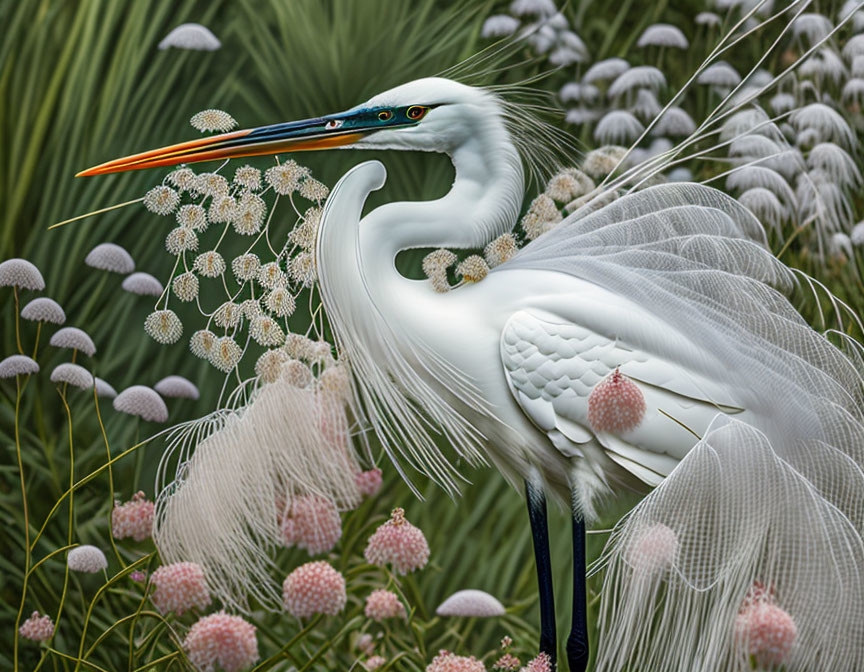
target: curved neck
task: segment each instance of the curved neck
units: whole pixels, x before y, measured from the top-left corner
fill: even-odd
[[[455,179],[450,191],[441,199],[418,202],[400,202],[383,205],[369,213],[360,223],[360,244],[364,270],[373,274],[386,269],[395,271],[394,260],[399,251],[419,247],[480,248],[497,236],[512,229],[518,216],[524,194],[523,173],[521,160],[501,121],[497,120],[448,153],[455,168]]]

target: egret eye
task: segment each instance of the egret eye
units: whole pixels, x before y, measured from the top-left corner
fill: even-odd
[[[388,110],[383,110],[378,113],[378,119],[382,121],[389,121],[393,115],[392,111]]]
[[[406,112],[407,117],[412,120],[420,120],[425,114],[428,110],[428,108],[420,106],[410,106]]]
[[[333,119],[326,122],[325,128],[329,130],[337,129],[343,125],[344,121],[340,119]]]

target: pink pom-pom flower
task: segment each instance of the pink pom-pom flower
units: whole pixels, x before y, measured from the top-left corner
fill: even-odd
[[[366,671],[370,672],[378,669],[386,663],[386,658],[379,655],[375,655],[363,662],[363,666]]]
[[[618,434],[631,431],[639,425],[645,414],[646,406],[643,394],[635,383],[616,369],[613,373],[602,380],[591,391],[588,402],[588,422],[594,430]]]
[[[398,574],[403,575],[421,568],[425,566],[429,558],[429,549],[427,541],[422,531],[408,522],[405,518],[403,509],[397,508],[392,512],[391,519],[377,529],[370,539],[364,552],[364,556],[369,563],[381,566],[390,563]]]
[[[47,615],[41,616],[38,611],[34,611],[31,615],[19,628],[19,632],[21,637],[38,642],[50,639],[54,633],[54,625],[52,619]]]
[[[112,512],[112,534],[117,539],[122,539],[130,537],[139,542],[151,537],[155,506],[153,502],[147,500],[144,493],[140,491],[133,496],[132,500],[125,503],[115,502],[115,506]]]
[[[203,610],[211,603],[211,599],[202,567],[196,563],[186,562],[180,562],[160,567],[152,574],[151,581],[153,588],[151,598],[156,607],[163,613],[174,612],[179,615],[193,608]]]
[[[458,656],[451,652],[442,649],[426,668],[426,672],[485,672],[485,665],[479,660],[472,656],[470,657]]]
[[[259,658],[255,627],[239,616],[233,616],[221,611],[201,618],[191,628],[184,641],[184,647],[190,661],[199,672],[213,672],[217,663],[226,672],[241,672],[255,663]]]
[[[630,542],[627,549],[627,559],[637,572],[648,574],[659,574],[672,567],[677,557],[680,544],[676,533],[669,527],[661,523],[657,523],[646,527],[637,533]]]
[[[519,672],[554,672],[551,659],[547,653],[541,652],[540,654],[530,661]]]
[[[287,547],[296,546],[307,551],[310,556],[331,551],[340,538],[342,533],[340,516],[333,502],[325,497],[307,495],[294,498],[289,511],[284,516],[281,527],[282,539]]]
[[[394,592],[382,589],[373,591],[367,598],[364,612],[367,618],[380,622],[386,619],[405,617],[406,614],[405,607]]]
[[[736,638],[748,655],[753,657],[760,667],[779,666],[786,662],[797,636],[797,627],[791,615],[780,607],[767,600],[758,600],[743,609],[736,618],[735,627]]]
[[[283,583],[283,604],[287,611],[297,618],[307,618],[317,614],[335,615],[344,609],[347,599],[345,578],[326,561],[314,561],[302,565],[290,573]]]
[[[492,670],[501,670],[505,672],[517,672],[521,666],[520,660],[516,657],[509,653],[505,653],[492,665]]]
[[[361,495],[371,497],[378,493],[382,485],[382,471],[376,468],[370,470],[357,473],[355,477],[356,484]]]

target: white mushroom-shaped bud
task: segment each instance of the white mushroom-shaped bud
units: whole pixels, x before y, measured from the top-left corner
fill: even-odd
[[[97,547],[90,545],[82,545],[71,550],[68,555],[67,560],[69,569],[73,571],[88,573],[96,573],[107,568],[107,560],[103,552]]]
[[[53,334],[49,342],[54,347],[77,350],[89,356],[93,356],[96,351],[95,345],[87,333],[80,329],[75,327],[63,327]]]
[[[20,375],[31,375],[39,372],[39,366],[37,362],[29,357],[24,355],[16,354],[5,358],[0,363],[0,378],[11,378]]]
[[[159,50],[174,48],[189,50],[210,51],[219,49],[222,45],[218,38],[205,26],[195,23],[185,23],[175,28],[166,35],[158,45]]]
[[[190,119],[190,123],[193,127],[202,132],[215,132],[213,131],[225,132],[230,131],[238,125],[237,121],[229,114],[222,110],[211,108],[197,113]]]
[[[102,243],[93,248],[88,254],[85,259],[85,264],[94,268],[122,274],[129,274],[135,270],[135,264],[130,254],[122,247],[113,243]]]
[[[97,394],[99,398],[110,399],[114,399],[117,395],[116,390],[106,381],[98,377],[95,377],[94,381]]]
[[[168,418],[168,410],[164,401],[157,392],[147,386],[136,385],[125,389],[114,399],[113,404],[114,410],[136,416],[148,421],[159,422],[165,422]]]
[[[25,259],[15,258],[0,263],[0,286],[11,286],[29,290],[40,291],[45,288],[45,282],[40,272],[36,266]]]
[[[55,301],[46,297],[40,297],[30,301],[21,311],[21,317],[24,319],[39,322],[47,322],[55,324],[63,324],[66,319],[65,313],[60,305]]]
[[[190,380],[178,375],[171,375],[162,379],[154,385],[154,389],[163,397],[176,398],[184,398],[197,400],[200,395],[198,388]]]
[[[121,286],[123,290],[137,295],[154,296],[161,296],[163,291],[163,287],[160,281],[150,274],[143,272],[137,272],[130,275],[124,279]]]
[[[488,593],[480,590],[469,589],[456,592],[446,599],[436,610],[437,616],[464,617],[495,617],[505,615],[505,609],[501,602]]]
[[[94,379],[92,375],[88,370],[81,366],[73,363],[63,363],[54,368],[51,373],[50,380],[55,383],[65,383],[83,389],[89,389],[93,387],[94,383]]]

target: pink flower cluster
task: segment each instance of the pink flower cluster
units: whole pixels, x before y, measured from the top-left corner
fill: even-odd
[[[369,540],[364,555],[368,563],[382,566],[390,562],[396,572],[403,575],[423,567],[427,564],[429,557],[429,549],[427,541],[422,531],[408,522],[405,518],[403,509],[397,507],[392,513],[391,519],[377,529]]]
[[[31,615],[19,628],[19,632],[22,637],[35,641],[44,641],[50,639],[54,633],[54,625],[52,619],[47,615],[41,616],[38,611],[34,611]]]
[[[217,662],[225,672],[241,672],[256,662],[259,658],[255,627],[238,616],[233,616],[221,611],[201,618],[194,624],[184,640],[184,644],[189,660],[199,672],[213,672]]]
[[[283,583],[283,604],[287,611],[297,618],[307,618],[317,614],[335,615],[344,609],[347,599],[345,578],[326,561],[314,561],[302,565],[290,573]]]
[[[773,587],[767,588],[760,582],[755,583],[744,600],[735,622],[736,639],[747,655],[752,656],[760,667],[776,667],[788,662],[788,657],[797,637],[797,627],[791,615],[775,603]]]
[[[519,672],[554,672],[551,659],[547,653],[541,652],[525,666]]]
[[[405,617],[406,613],[404,606],[395,593],[387,590],[380,589],[374,591],[367,597],[364,612],[367,618],[380,622],[386,619]]]
[[[616,369],[613,373],[602,380],[591,391],[588,402],[588,422],[594,430],[618,434],[631,431],[640,424],[645,414],[646,406],[643,394],[635,383]]]
[[[210,603],[211,599],[202,567],[196,563],[186,562],[180,562],[160,567],[152,574],[151,581],[154,588],[150,598],[161,613],[174,612],[179,615],[193,608],[204,610]]]
[[[378,493],[382,484],[382,471],[376,468],[368,471],[358,472],[355,476],[355,481],[361,495],[371,497]]]
[[[122,539],[130,537],[139,542],[151,537],[155,506],[153,502],[147,500],[143,491],[138,491],[131,500],[125,503],[116,502],[112,514],[112,533],[115,539]]]
[[[363,662],[363,666],[366,671],[369,672],[376,670],[382,666],[386,663],[386,658],[379,655],[375,655]]]
[[[472,656],[468,657],[458,656],[446,650],[441,650],[426,668],[426,672],[485,672],[485,666],[481,661]]]
[[[331,551],[340,538],[342,533],[340,516],[332,500],[319,496],[308,495],[295,497],[288,512],[284,516],[281,527],[282,539],[287,547],[296,546],[307,551],[310,556]]]
[[[499,658],[492,666],[492,670],[502,670],[505,672],[516,672],[520,669],[521,663],[518,658],[509,653],[506,653]]]

